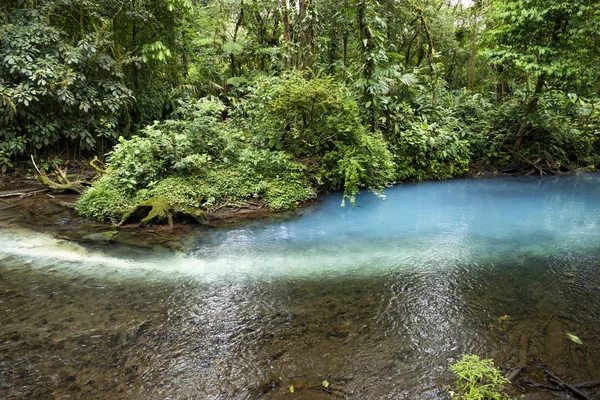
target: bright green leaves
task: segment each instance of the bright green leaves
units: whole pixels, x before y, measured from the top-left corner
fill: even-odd
[[[290,209],[314,197],[315,192],[308,182],[303,164],[296,163],[288,153],[254,147],[243,140],[244,133],[221,121],[220,113],[224,108],[219,101],[200,100],[186,105],[185,109],[177,110],[181,119],[165,121],[146,128],[141,135],[120,142],[109,155],[106,172],[78,202],[79,211],[84,215],[98,219],[119,220],[122,214],[135,205],[157,196],[164,196],[173,206],[188,207],[210,211],[229,206],[238,206],[248,202],[264,201],[272,210]]]
[[[193,11],[193,3],[189,0],[167,0],[167,7],[170,12],[173,12],[177,10],[181,10],[184,12],[188,12],[188,13]]]
[[[451,398],[463,400],[510,400],[511,398],[505,393],[505,389],[509,382],[494,365],[492,359],[482,359],[475,355],[463,355],[459,361],[449,367],[450,371],[454,372],[457,378],[454,391],[451,391]]]
[[[254,141],[273,150],[283,150],[297,159],[301,159],[311,166],[312,174],[324,185],[324,189],[344,189],[347,196],[354,196],[360,188],[382,189],[393,181],[394,167],[391,155],[379,134],[369,132],[362,122],[356,101],[345,87],[329,78],[314,78],[306,81],[300,73],[290,73],[282,77],[258,80],[244,104],[244,111],[249,117],[243,121],[245,126],[250,126]]]
[[[156,42],[148,44],[144,44],[142,47],[141,54],[142,61],[146,63],[149,60],[156,60],[162,62],[166,62],[167,58],[170,58],[172,55],[171,51],[160,41],[156,41]]]
[[[524,1],[510,0],[508,1],[493,1],[486,16],[491,29],[486,30],[485,37],[489,49],[485,52],[490,62],[505,69],[509,68],[526,75],[536,77],[543,76],[548,80],[556,79],[553,83],[563,87],[574,81],[579,73],[583,75],[587,64],[594,62],[593,46],[589,47],[589,38],[596,34],[598,16],[593,13],[600,6],[590,0],[573,2],[568,0],[532,0]]]
[[[244,49],[242,45],[237,42],[229,41],[223,44],[223,51],[227,54],[232,54],[236,55],[242,53],[243,49]]]

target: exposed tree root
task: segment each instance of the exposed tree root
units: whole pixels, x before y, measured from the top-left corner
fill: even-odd
[[[545,374],[553,380],[561,387],[569,391],[575,395],[579,398],[585,400],[591,400],[593,399],[583,392],[572,385],[568,384],[548,370],[544,370]]]
[[[118,225],[121,226],[130,221],[135,220],[139,221],[138,226],[147,226],[156,223],[160,224],[166,222],[172,227],[175,219],[182,220],[193,220],[199,223],[204,223],[206,219],[206,212],[199,209],[176,206],[172,205],[166,197],[162,196],[156,196],[148,200],[141,202],[123,215]]]
[[[102,164],[99,160],[97,156],[93,156],[95,157],[89,162],[89,165],[95,169],[98,172],[102,174],[106,172],[106,170],[95,164],[97,163]]]

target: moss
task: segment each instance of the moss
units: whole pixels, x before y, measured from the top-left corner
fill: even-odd
[[[116,231],[108,231],[104,232],[94,233],[83,237],[83,240],[95,242],[111,242],[112,238],[119,233]]]
[[[94,182],[93,186],[87,189],[77,201],[76,206],[79,213],[84,216],[99,220],[110,221],[114,223],[118,222],[125,211],[131,209],[137,202],[128,191],[119,189],[118,186],[110,176],[106,175]]]
[[[205,223],[207,220],[207,214],[205,211],[198,208],[191,207],[187,206],[183,206],[178,209],[175,211],[181,212],[183,215],[191,217],[192,219],[201,224]]]
[[[139,224],[141,226],[146,226],[154,222],[163,222],[166,220],[171,227],[173,224],[173,216],[175,211],[173,206],[165,196],[156,196],[150,199],[139,203],[134,207],[123,215],[119,224],[121,225],[128,221],[132,217],[141,210],[145,211],[150,208],[146,216],[142,218]]]
[[[149,199],[141,201],[129,210],[124,213],[119,224],[120,225],[132,220],[139,220],[139,226],[146,226],[155,223],[162,223],[167,222],[171,227],[176,216],[180,219],[191,220],[201,224],[207,222],[207,213],[200,208],[187,205],[176,204],[166,196],[155,196]]]

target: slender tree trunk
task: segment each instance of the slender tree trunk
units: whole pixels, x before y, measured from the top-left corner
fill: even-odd
[[[337,33],[335,30],[330,38],[329,60],[329,64],[328,69],[330,74],[334,74],[334,66],[336,59],[338,55],[338,38]]]
[[[433,66],[434,47],[432,37],[425,19],[423,10],[420,6],[414,5],[415,9],[417,12],[419,20],[424,31],[426,36],[427,42],[427,52],[426,56],[431,76],[431,80],[432,84],[431,86],[433,98],[433,104],[435,105],[437,102],[437,77],[434,65]]]
[[[83,40],[83,39],[85,35],[83,15],[83,2],[80,6],[79,18],[79,22],[80,38],[79,40]],[[74,47],[77,47],[78,43],[77,39],[75,44],[74,42]]]
[[[282,20],[284,32],[283,33],[283,40],[285,49],[284,60],[284,69],[288,71],[291,67],[292,60],[291,55],[291,35],[290,12],[290,7],[289,0],[279,0],[281,11]]]
[[[303,70],[308,68],[312,68],[313,60],[313,23],[311,5],[311,0],[299,0],[298,27],[299,34],[298,37],[299,46],[298,67],[299,70]]]
[[[359,35],[363,61],[363,75],[367,82],[371,82],[375,71],[375,64],[373,58],[369,56],[373,49],[372,37],[367,18],[367,2],[371,0],[360,0],[358,7],[358,13]],[[369,117],[370,127],[372,132],[376,131],[375,108],[373,96],[368,90],[369,84],[366,84],[363,93],[363,97],[369,111]]]
[[[417,39],[418,35],[415,35],[409,40],[405,57],[405,63],[408,65],[414,56],[414,53],[411,53],[414,40]]]
[[[244,15],[244,1],[242,0],[240,4],[240,8],[239,13],[234,30],[233,40],[232,41],[236,44],[239,30],[242,24]],[[237,76],[236,67],[235,56],[232,50],[230,54],[230,62],[231,76],[233,77]]]
[[[134,16],[132,23],[132,49],[137,55],[137,22]],[[137,68],[135,64],[136,63],[132,63],[132,74],[133,84],[136,96],[137,96],[138,86],[138,77]],[[132,0],[132,8],[134,12],[136,8],[136,0]]]
[[[472,93],[474,89],[476,82],[476,68],[477,46],[478,24],[478,10],[479,6],[478,1],[475,1],[473,5],[473,23],[471,37],[471,55],[469,59],[468,74],[468,90]]]
[[[344,34],[343,39],[343,62],[344,66],[347,66],[347,55],[348,39],[348,35],[346,34]]]
[[[545,84],[545,77],[543,74],[538,77],[536,84],[535,90],[532,97],[525,108],[524,114],[522,118],[521,123],[516,135],[514,147],[514,151],[519,151],[521,147],[527,128],[529,117],[534,111],[536,108],[539,100],[539,96],[542,92]]]

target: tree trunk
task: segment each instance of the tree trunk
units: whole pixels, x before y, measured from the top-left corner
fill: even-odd
[[[469,92],[473,93],[476,81],[476,68],[477,46],[478,24],[478,8],[479,6],[476,0],[473,5],[473,22],[471,38],[471,54],[469,59],[468,74],[468,88]]]
[[[137,53],[137,24],[134,16],[132,23],[132,49]],[[131,63],[132,67],[132,76],[135,95],[136,97],[138,94],[138,75],[137,70],[136,63]],[[132,10],[135,11],[136,7],[136,0],[132,0]]]
[[[369,82],[372,80],[375,69],[375,64],[373,58],[368,56],[372,52],[373,46],[372,39],[367,18],[367,3],[370,0],[361,0],[358,5],[358,16],[360,45],[362,50],[363,62],[363,70],[364,78]],[[372,95],[368,90],[368,84],[367,84],[363,93],[363,97],[366,104],[368,103],[370,128],[373,133],[376,129],[375,110],[375,103]]]
[[[344,66],[347,66],[347,52],[348,40],[348,36],[346,33],[343,37],[343,62]]]
[[[520,150],[526,132],[528,120],[530,115],[534,112],[537,106],[539,100],[539,96],[542,92],[545,84],[545,77],[543,74],[538,77],[536,84],[535,90],[532,97],[528,103],[526,107],[524,112],[519,129],[517,132],[515,140],[514,150],[518,152]]]
[[[311,7],[310,0],[298,0],[299,6],[298,22],[299,32],[298,39],[299,45],[298,68],[300,71],[308,68],[312,68],[313,58],[312,50],[313,42],[313,22],[310,7]]]
[[[244,11],[244,1],[242,0],[240,4],[240,8],[238,18],[236,22],[235,29],[234,27],[233,43],[236,43],[238,33],[243,21]],[[233,77],[237,76],[235,59],[235,55],[232,51],[230,54],[231,74],[232,78]]]
[[[282,21],[284,30],[283,35],[283,40],[285,49],[284,60],[284,69],[287,70],[291,68],[291,61],[292,63],[291,54],[291,35],[290,12],[290,7],[289,0],[279,0],[281,11]]]
[[[433,64],[434,49],[433,40],[424,16],[424,11],[420,6],[414,5],[415,9],[417,12],[420,23],[425,33],[427,41],[427,52],[426,57],[428,64],[431,76],[431,86],[433,98],[433,104],[435,105],[437,102],[437,78],[435,68]]]

